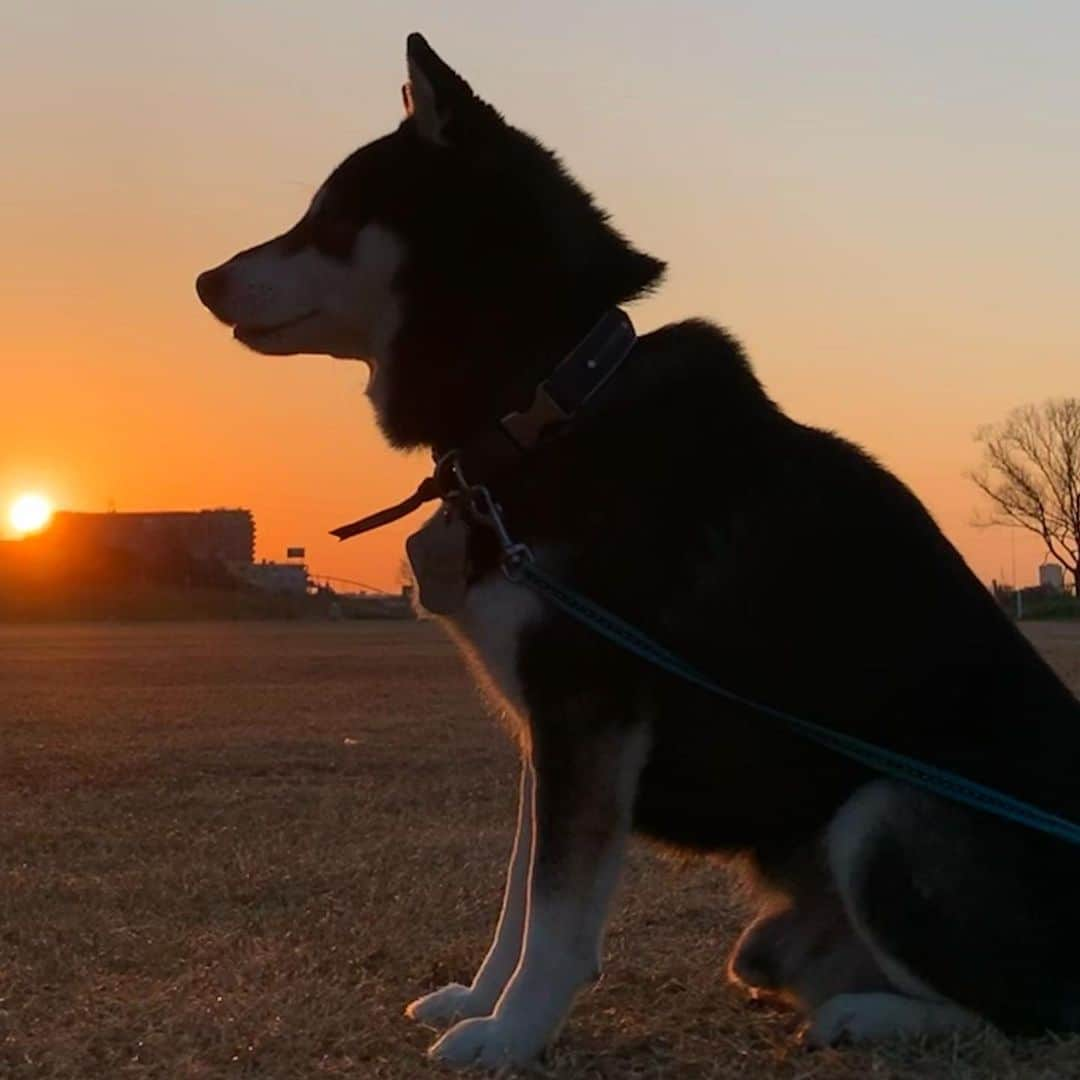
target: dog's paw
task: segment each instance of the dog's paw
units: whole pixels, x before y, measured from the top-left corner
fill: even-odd
[[[811,1050],[847,1042],[856,1043],[895,1037],[934,1035],[971,1028],[979,1022],[977,1016],[951,1003],[920,1000],[895,993],[848,993],[835,995],[816,1010],[802,1035],[803,1044]]]
[[[525,1065],[537,1058],[544,1049],[544,1039],[526,1025],[519,1025],[495,1015],[462,1021],[451,1028],[428,1051],[431,1058],[449,1065],[494,1068],[511,1065]]]
[[[859,1032],[864,1025],[859,1016],[859,994],[840,994],[830,999],[815,1011],[801,1034],[801,1041],[807,1049],[820,1049],[837,1045],[844,1042],[857,1041]]]
[[[405,1010],[406,1016],[422,1024],[438,1027],[446,1027],[455,1021],[491,1014],[495,1002],[479,1000],[471,988],[458,983],[451,983],[410,1003]]]

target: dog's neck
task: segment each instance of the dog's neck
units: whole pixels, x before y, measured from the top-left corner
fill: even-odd
[[[528,407],[503,411],[477,431],[449,443],[433,445],[435,469],[408,499],[333,530],[333,534],[344,540],[395,521],[435,498],[450,499],[460,498],[472,507],[472,513],[487,514],[487,520],[499,522],[499,511],[491,498],[489,485],[499,483],[519,466],[524,456],[550,437],[566,431],[579,422],[604,385],[617,374],[637,341],[634,327],[626,313],[617,307],[607,311],[557,364],[532,386]],[[471,501],[478,498],[487,499],[488,511],[482,511]]]
[[[537,386],[575,348],[611,305],[599,303],[557,313],[552,311],[517,316],[505,309],[471,325],[464,318],[426,318],[405,326],[394,341],[392,360],[381,377],[386,379],[379,410],[379,422],[390,441],[397,446],[425,446],[441,451],[464,444],[477,432],[508,413],[527,409]]]

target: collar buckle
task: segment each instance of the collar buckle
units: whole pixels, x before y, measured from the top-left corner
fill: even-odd
[[[532,403],[526,410],[509,413],[501,419],[500,423],[503,428],[522,449],[530,449],[536,445],[544,431],[550,426],[564,422],[571,416],[558,403],[551,394],[547,381],[537,385]]]

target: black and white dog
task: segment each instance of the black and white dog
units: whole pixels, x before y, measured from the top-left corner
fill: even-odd
[[[954,1029],[986,1019],[1010,1031],[1080,1028],[1080,854],[1063,843],[883,778],[794,736],[771,720],[705,695],[607,643],[501,573],[490,533],[467,527],[460,604],[444,618],[478,675],[511,717],[524,759],[517,831],[496,938],[470,986],[450,985],[410,1004],[412,1018],[450,1026],[431,1052],[445,1062],[488,1065],[531,1060],[557,1032],[579,990],[598,976],[604,922],[631,830],[686,850],[740,854],[761,887],[762,913],[740,940],[728,969],[743,985],[784,995],[807,1013],[810,1044]],[[1074,819],[1080,818],[1080,706],[1001,612],[908,489],[852,444],[789,419],[762,389],[737,343],[716,325],[690,320],[641,336],[616,373],[573,414],[489,482],[512,537],[528,544],[541,566],[743,695],[957,771]],[[285,233],[199,276],[198,295],[242,343],[263,354],[319,353],[365,360],[372,368],[369,394],[385,437],[396,447],[457,448],[538,400],[536,389],[612,308],[640,296],[658,283],[664,265],[630,245],[548,150],[501,118],[415,34],[408,39],[407,115],[396,131],[356,151],[324,182],[302,219]]]

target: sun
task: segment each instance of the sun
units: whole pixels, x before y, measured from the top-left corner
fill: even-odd
[[[45,496],[38,493],[26,493],[16,498],[9,508],[8,519],[11,527],[18,535],[25,535],[42,530],[49,522],[53,513],[52,502]]]

